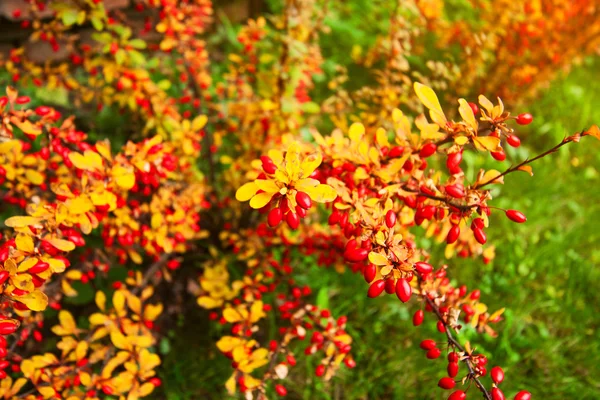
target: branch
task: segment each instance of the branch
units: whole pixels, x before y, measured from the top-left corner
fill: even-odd
[[[472,380],[483,395],[486,400],[492,400],[492,397],[485,387],[477,377],[474,371],[470,358],[466,358],[462,360],[466,365],[470,373],[467,375],[468,379]],[[430,296],[424,295],[424,297],[428,305],[430,306],[437,317],[445,326],[447,326],[445,321],[439,309],[433,300],[428,297]],[[462,352],[466,352],[464,348],[453,336],[448,326],[445,331],[447,338],[449,344],[457,349]]]
[[[489,180],[474,186],[473,189],[477,189],[487,185],[506,175],[519,169],[524,166],[559,150],[563,146],[569,143],[574,141],[578,141],[581,135],[583,135],[584,131],[583,132],[564,138],[560,143],[540,154],[530,159],[527,159],[520,163],[514,166],[512,166],[503,172],[493,178]]]

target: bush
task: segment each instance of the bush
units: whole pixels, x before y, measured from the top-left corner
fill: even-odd
[[[9,14],[29,37],[1,62],[7,95],[0,98],[0,174],[6,230],[0,248],[3,306],[0,324],[0,392],[5,398],[50,399],[139,398],[151,395],[162,382],[158,375],[161,341],[192,295],[211,321],[224,327],[215,347],[232,362],[225,387],[229,394],[261,399],[288,394],[287,379],[302,354],[311,359],[315,376],[327,382],[343,367],[356,368],[350,319],[330,312],[327,292],[313,293],[305,266],[311,263],[364,276],[368,299],[393,294],[412,311],[412,325],[434,324],[441,335],[416,341],[427,359],[446,358],[444,376],[436,384],[453,400],[464,399],[468,390],[487,399],[504,399],[504,372],[459,333],[495,335],[506,309],[490,310],[481,300],[481,291],[451,280],[453,269],[438,259],[440,244],[446,259],[475,258],[491,264],[497,250],[487,239],[492,214],[501,214],[518,225],[528,220],[523,212],[495,202],[505,177],[516,172],[533,175],[531,163],[589,135],[600,139],[598,126],[584,126],[535,156],[507,165],[507,148],[518,148],[535,118],[522,107],[556,75],[599,48],[594,32],[600,26],[592,2],[499,2],[413,1],[387,7],[365,2],[286,1],[238,28],[226,23],[211,32],[213,9],[209,0],[139,0],[131,10],[118,8],[118,2],[91,0],[83,2],[33,1]],[[528,400],[532,394],[519,388],[507,388],[515,400]]]

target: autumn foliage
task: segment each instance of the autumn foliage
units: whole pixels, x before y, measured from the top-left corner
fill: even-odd
[[[442,336],[417,340],[425,358],[445,360],[439,369],[446,375],[436,383],[453,400],[470,398],[503,399],[527,400],[532,396],[523,388],[512,388],[500,367],[459,336],[466,325],[493,337],[502,326],[503,310],[489,310],[477,289],[451,283],[454,258],[471,257],[491,263],[497,250],[487,239],[491,214],[501,213],[516,223],[526,223],[525,210],[495,208],[491,188],[505,183],[510,173],[532,174],[531,163],[567,144],[600,135],[598,127],[584,127],[544,153],[527,160],[508,160],[504,149],[521,145],[523,127],[536,121],[521,105],[557,72],[599,48],[600,21],[594,1],[471,2],[479,24],[448,18],[442,0],[400,2],[390,13],[389,28],[370,49],[353,48],[352,60],[372,76],[370,84],[355,89],[344,65],[322,84],[324,58],[318,41],[328,31],[325,19],[331,10],[314,0],[285,1],[281,14],[249,20],[238,33],[234,51],[212,57],[206,40],[212,35],[213,9],[209,0],[138,0],[133,11],[143,16],[142,28],[125,11],[107,11],[102,0],[68,1],[31,0],[12,16],[30,34],[29,41],[68,51],[65,59],[33,61],[23,47],[16,47],[0,63],[6,77],[0,98],[0,178],[5,230],[1,237],[0,396],[6,399],[134,399],[150,396],[161,381],[157,376],[161,361],[155,346],[169,323],[169,290],[177,280],[187,280],[199,306],[210,311],[210,320],[228,328],[215,347],[231,361],[231,375],[224,383],[228,392],[258,399],[287,395],[286,377],[296,364],[298,342],[306,355],[319,361],[313,374],[327,381],[341,368],[358,368],[352,354],[353,337],[345,330],[352,321],[315,305],[311,287],[296,285],[298,259],[310,257],[323,268],[350,269],[365,282],[365,297],[387,296],[411,309],[413,325],[435,324]],[[126,116],[131,137],[121,146],[77,126],[76,108],[95,115],[107,110]],[[466,167],[462,157],[472,151],[496,159],[497,168]],[[425,236],[445,247],[446,260],[433,259],[418,238]],[[73,308],[64,300],[77,297],[81,287],[90,286],[95,294],[87,306]],[[40,92],[66,94],[70,108],[36,98]],[[123,265],[128,274],[115,279],[110,270]],[[94,29],[88,41],[79,33],[82,28]]]

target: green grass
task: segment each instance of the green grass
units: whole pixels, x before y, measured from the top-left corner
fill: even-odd
[[[507,307],[504,321],[498,325],[499,336],[494,339],[467,331],[460,334],[461,340],[469,340],[490,357],[490,366],[503,365],[506,376],[504,390],[508,398],[521,388],[531,391],[536,399],[600,399],[600,334],[600,292],[597,286],[600,281],[600,255],[598,223],[600,219],[600,141],[585,137],[581,144],[573,144],[558,153],[533,165],[535,177],[516,172],[506,178],[506,185],[491,203],[499,207],[520,209],[528,216],[528,222],[522,225],[512,223],[498,213],[493,217],[489,237],[497,246],[497,258],[488,266],[477,260],[452,260],[450,272],[455,280],[482,288],[482,296],[491,309]],[[425,337],[440,337],[431,323],[415,328],[409,323],[414,307],[403,306],[387,298],[368,300],[365,295],[366,287],[361,277],[349,272],[342,274],[312,266],[297,280],[309,282],[316,291],[321,291],[335,315],[348,315],[349,331],[354,339],[353,353],[359,365],[353,370],[345,369],[331,382],[325,384],[313,378],[311,362],[301,357],[287,384],[291,399],[441,399],[446,395],[435,385],[446,369],[442,360],[427,361],[416,344]],[[559,79],[526,110],[534,113],[535,121],[522,135],[524,146],[508,154],[516,161],[550,146],[566,135],[600,122],[600,84],[597,73],[600,63],[597,59],[587,61],[566,76]],[[214,346],[220,329],[208,326],[205,312],[197,311],[195,317],[187,317],[171,338],[171,350],[165,357],[161,375],[165,384],[155,397],[176,400],[205,398],[210,399],[226,398],[221,387],[231,371],[225,358],[219,355]],[[434,251],[440,261],[442,248]]]

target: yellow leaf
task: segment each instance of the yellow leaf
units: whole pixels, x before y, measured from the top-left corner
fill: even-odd
[[[74,319],[71,313],[67,311],[63,310],[61,310],[58,316],[60,325],[65,331],[69,333],[73,333],[76,329],[76,324]]]
[[[227,307],[223,312],[223,317],[226,321],[230,323],[234,323],[242,320],[244,318],[243,317],[239,312],[234,309],[230,307]]]
[[[113,306],[117,312],[117,313],[121,313],[124,311],[125,301],[125,297],[122,291],[116,291],[113,295]]]
[[[50,264],[50,267],[54,273],[60,273],[65,271],[66,266],[64,262],[64,261],[57,259],[50,259],[46,261]]]
[[[530,174],[530,176],[533,176],[534,174],[531,166],[529,165],[525,165],[518,167],[518,170],[526,172]]]
[[[130,309],[135,313],[139,315],[141,315],[142,312],[141,307],[141,300],[137,297],[133,295],[129,295],[128,297],[127,295],[127,304]]]
[[[34,242],[32,237],[28,235],[24,234],[20,234],[16,237],[15,241],[17,249],[27,253],[33,253],[35,249],[34,246]]]
[[[14,275],[10,276],[11,282],[16,288],[29,292],[29,291],[33,291],[35,287],[34,286],[32,280],[32,276],[28,274],[16,274],[18,275]]]
[[[147,305],[144,310],[143,316],[144,320],[153,321],[162,313],[163,309],[163,305],[159,303],[155,305],[151,304]]]
[[[202,129],[206,124],[208,120],[208,119],[206,115],[199,115],[192,121],[192,125],[191,126],[193,131],[198,131]]]
[[[437,96],[434,91],[430,88],[416,81],[413,86],[416,94],[420,100],[430,111],[430,116],[432,121],[443,127],[447,121],[443,112]]]
[[[500,143],[500,139],[496,137],[492,136],[486,136],[482,137],[473,137],[473,142],[477,150],[497,151],[498,147]]]
[[[322,203],[331,202],[335,200],[337,196],[337,193],[334,188],[326,184],[319,184],[318,186],[305,188],[304,191],[310,196],[313,201]]]
[[[388,258],[383,255],[379,253],[375,252],[370,252],[368,256],[370,262],[376,265],[387,265],[388,263]]]
[[[98,141],[95,146],[95,147],[99,154],[109,161],[112,161],[112,157],[110,147],[110,142],[106,139],[102,141]]]
[[[149,382],[147,382],[143,384],[142,385],[138,390],[139,396],[142,397],[148,396],[148,395],[152,393],[155,387],[155,385]]]
[[[120,332],[115,330],[110,333],[110,337],[112,342],[115,346],[116,348],[120,349],[124,349],[129,348],[129,344],[127,338]]]
[[[600,128],[596,125],[592,125],[588,130],[584,132],[584,135],[589,135],[594,137],[599,140],[600,140]]]
[[[311,175],[322,162],[322,154],[318,152],[313,154],[308,155],[302,162],[300,167],[302,171],[302,177],[307,177]]]
[[[90,150],[86,150],[83,155],[76,152],[72,152],[69,154],[69,158],[75,167],[82,170],[91,171],[97,170],[102,168],[102,159],[99,154]]]
[[[270,193],[275,193],[279,192],[280,189],[276,184],[274,180],[268,180],[258,179],[254,181],[254,182],[259,189],[265,192]]]
[[[38,263],[38,259],[34,257],[29,257],[20,263],[18,267],[18,272],[23,272],[28,270]]]
[[[479,95],[478,99],[481,106],[489,113],[492,111],[494,106],[493,105],[490,100],[489,100],[483,95]]]
[[[207,309],[211,309],[216,308],[222,305],[224,301],[214,299],[208,296],[202,296],[197,299],[197,301],[198,305],[203,308]]]
[[[484,173],[484,174],[480,182],[483,183],[490,183],[503,184],[504,182],[504,177],[502,177],[496,178],[502,174],[499,171],[495,170],[489,170]]]
[[[256,193],[259,189],[259,188],[255,182],[248,182],[240,187],[236,192],[235,196],[237,200],[241,202],[250,200]]]
[[[105,311],[106,301],[106,296],[104,292],[100,291],[97,291],[95,297],[95,302],[98,307],[101,311]]]
[[[44,240],[46,241],[56,248],[56,249],[67,252],[71,251],[75,249],[75,244],[67,240],[56,238],[45,238]]]
[[[461,98],[459,101],[459,112],[464,121],[472,128],[473,128],[476,132],[478,128],[478,124],[475,118],[474,113],[472,109],[466,101],[466,100]]]
[[[458,136],[454,138],[455,143],[460,146],[462,146],[468,143],[469,142],[469,138],[466,136]]]
[[[86,341],[82,341],[80,342],[79,342],[75,350],[75,354],[76,358],[78,361],[84,358],[86,355],[89,347],[87,342]]]
[[[251,198],[250,202],[250,206],[255,209],[259,209],[263,207],[268,204],[273,196],[273,193],[264,192],[262,193],[257,194]]]
[[[132,170],[122,166],[118,165],[113,167],[111,174],[116,184],[121,188],[127,190],[131,189],[135,184],[135,175]]]
[[[41,126],[34,125],[31,121],[27,120],[20,121],[18,120],[12,120],[13,123],[26,134],[30,135],[34,135],[36,136],[41,134],[42,130]]]
[[[350,139],[354,142],[359,142],[364,134],[365,134],[365,129],[363,124],[356,122],[350,126],[348,133]]]
[[[25,170],[25,175],[28,180],[35,185],[39,185],[43,183],[45,178],[43,174],[35,170],[29,169]]]
[[[48,304],[48,297],[42,292],[36,289],[36,290],[23,296],[15,298],[20,302],[26,305],[30,310],[35,311],[41,311],[45,310]]]

